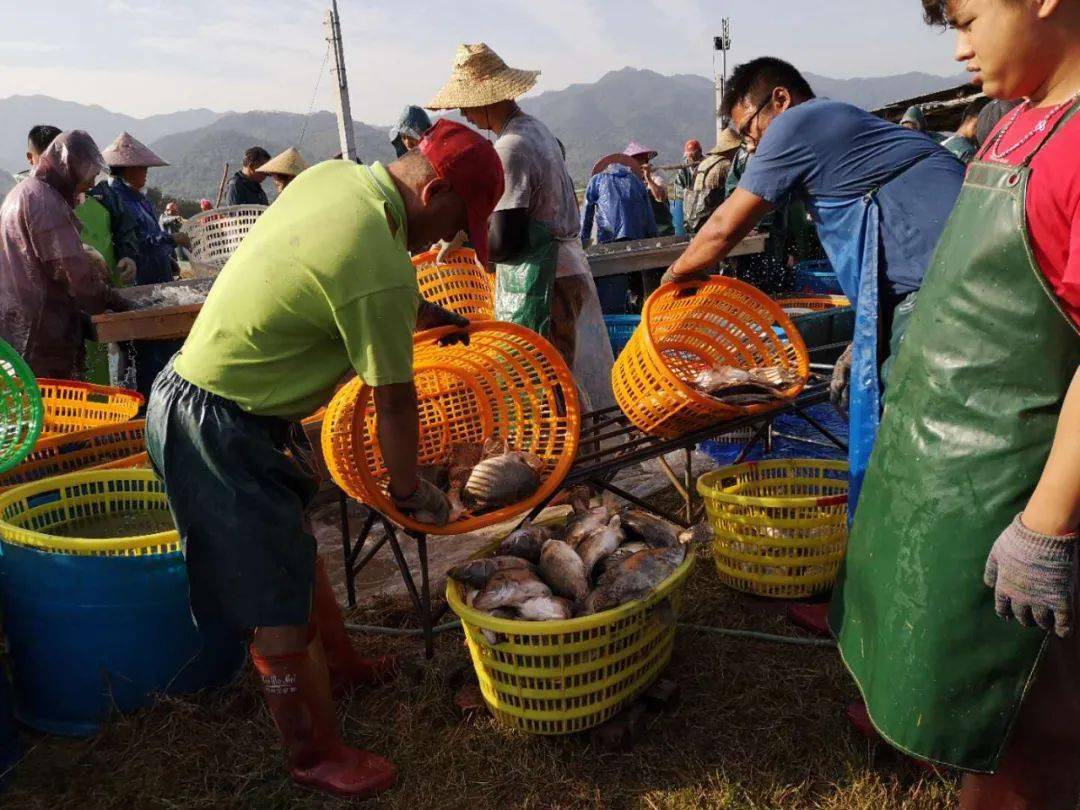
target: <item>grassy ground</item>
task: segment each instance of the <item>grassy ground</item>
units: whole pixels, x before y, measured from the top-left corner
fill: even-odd
[[[377,806],[418,810],[422,808],[835,808],[844,810],[947,807],[955,803],[955,781],[930,775],[899,759],[887,748],[866,743],[849,732],[841,710],[856,693],[834,651],[723,638],[680,628],[669,676],[682,686],[679,705],[654,717],[642,741],[630,753],[600,753],[590,747],[588,735],[553,739],[531,737],[501,728],[485,712],[463,720],[453,703],[454,692],[471,670],[461,633],[441,635],[433,665],[414,668],[390,685],[356,694],[341,707],[346,740],[391,757],[402,770],[402,783]],[[27,752],[0,801],[3,808],[138,808],[317,807],[329,802],[295,787],[284,777],[275,734],[249,669],[232,689],[187,699],[165,699],[152,709],[110,722],[99,736],[85,741],[26,734]],[[740,596],[720,585],[707,555],[702,555],[689,585],[685,621],[793,635],[779,607]],[[397,606],[375,605],[355,613],[359,622],[404,623]],[[369,648],[418,655],[416,641],[364,639]]]

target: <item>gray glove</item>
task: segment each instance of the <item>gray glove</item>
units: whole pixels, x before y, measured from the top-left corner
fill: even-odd
[[[836,409],[845,414],[849,411],[850,379],[853,355],[853,346],[851,343],[838,359],[835,364],[830,384],[830,400]]]
[[[670,266],[661,279],[661,284],[671,283],[704,282],[708,281],[712,276],[708,271],[700,271],[692,273],[675,275]]]
[[[995,590],[995,610],[1002,619],[1016,618],[1025,627],[1037,626],[1045,630],[1053,629],[1060,638],[1072,633],[1072,602],[1077,570],[1077,546],[1080,536],[1076,534],[1060,537],[1039,534],[1024,527],[1019,514],[993,545],[985,568],[984,583]]]
[[[399,498],[391,493],[391,497],[395,506],[404,514],[411,517],[419,522],[436,526],[442,526],[448,523],[450,514],[450,503],[447,495],[430,482],[418,477],[418,485],[413,494],[406,498]]]

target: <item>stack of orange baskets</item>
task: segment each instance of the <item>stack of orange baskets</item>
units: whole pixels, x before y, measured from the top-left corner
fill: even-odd
[[[413,257],[420,293],[425,300],[473,320],[491,320],[494,316],[494,274],[487,273],[478,263],[475,252],[470,249],[458,249],[448,253],[442,262],[437,262],[438,250],[432,250]]]
[[[795,372],[799,382],[778,393],[779,401],[796,397],[809,375],[809,356],[804,341],[781,306],[751,285],[730,278],[716,277],[704,282],[662,285],[647,301],[642,312],[642,322],[613,367],[612,382],[617,403],[632,423],[647,434],[670,439],[726,421],[772,409],[776,404],[741,406],[724,403],[696,389],[691,382],[700,372],[723,365],[745,369],[775,367]],[[783,330],[783,337],[777,333],[776,326]]]
[[[539,490],[523,502],[482,514],[466,513],[452,524],[436,528],[413,520],[397,511],[388,495],[389,476],[378,444],[377,423],[371,388],[356,378],[339,390],[326,410],[322,432],[322,449],[331,477],[348,495],[372,507],[405,528],[444,536],[474,531],[527,512],[554,494],[574,463],[579,439],[580,415],[577,393],[571,372],[554,346],[533,331],[510,323],[476,321],[466,331],[447,327],[414,335],[414,381],[417,389],[420,430],[418,461],[423,466],[446,463],[455,444],[481,442],[493,438],[506,441],[510,450],[532,453],[544,460]],[[467,331],[470,343],[442,345],[446,338]]]
[[[38,383],[44,405],[45,414],[42,438],[127,422],[133,419],[144,402],[143,395],[131,390],[98,385],[70,380],[39,378]]]

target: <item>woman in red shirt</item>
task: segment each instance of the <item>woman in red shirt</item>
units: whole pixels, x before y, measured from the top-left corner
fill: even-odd
[[[890,379],[881,426],[854,521],[846,565],[829,616],[845,662],[861,688],[874,727],[895,747],[923,760],[965,770],[962,808],[1072,808],[1080,799],[1080,644],[1074,626],[1080,524],[1080,139],[1080,4],[1066,0],[922,0],[927,20],[957,30],[957,55],[990,97],[1027,100],[1002,120],[969,169],[965,184],[934,258]]]

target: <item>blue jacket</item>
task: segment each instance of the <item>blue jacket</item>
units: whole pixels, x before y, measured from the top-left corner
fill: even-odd
[[[116,193],[123,206],[125,212],[134,223],[138,242],[138,254],[135,258],[137,267],[135,285],[152,284],[172,281],[173,277],[172,256],[175,244],[172,236],[161,229],[156,215],[147,197],[117,177],[110,178],[109,185]]]
[[[657,236],[657,226],[649,193],[644,183],[623,164],[615,164],[604,171],[592,177],[587,187],[582,215],[581,239],[584,244],[590,238],[595,217],[597,232],[597,243],[602,244],[616,241],[641,239]]]

